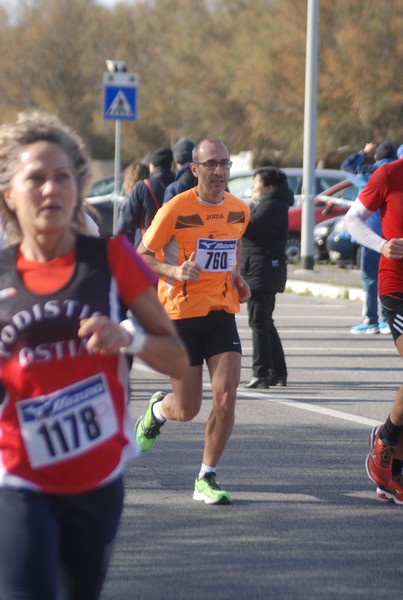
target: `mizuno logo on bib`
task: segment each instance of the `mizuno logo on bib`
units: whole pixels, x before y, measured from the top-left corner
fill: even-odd
[[[104,376],[100,374],[79,382],[53,393],[36,398],[23,400],[18,403],[18,415],[23,438],[30,463],[33,468],[43,467],[73,458],[90,450],[116,434],[118,430],[116,414]]]
[[[216,272],[221,272],[232,271],[233,268],[236,262],[236,252],[237,240],[221,240],[200,238],[197,240],[196,261],[199,264],[203,271]]]

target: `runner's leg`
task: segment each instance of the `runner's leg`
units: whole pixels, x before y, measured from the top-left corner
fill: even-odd
[[[212,386],[212,410],[207,421],[205,431],[205,444],[203,458],[203,463],[214,467],[218,464],[233,429],[235,413],[236,391],[239,383],[241,366],[241,354],[237,352],[227,352],[210,357],[207,362]]]
[[[70,496],[65,496],[57,500],[59,518],[63,525],[61,541],[61,560],[64,570],[64,586],[67,591],[66,599],[71,600],[95,600],[99,598],[113,549],[113,544],[116,534],[123,506],[123,484],[121,478],[88,493]]]
[[[171,383],[173,391],[165,396],[160,404],[159,408],[161,416],[168,420],[185,421],[189,421],[197,415],[200,409],[202,400],[202,365],[199,365],[190,367],[181,379],[171,379]]]
[[[26,598],[33,600],[54,600],[57,596],[57,590],[59,567],[60,529],[58,521],[49,498],[44,494],[27,490],[18,490],[1,488],[0,496],[0,598],[11,600]]]

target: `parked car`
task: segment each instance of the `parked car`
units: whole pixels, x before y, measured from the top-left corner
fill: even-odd
[[[114,176],[104,178],[94,183],[91,187],[86,198],[86,208],[91,217],[97,222],[100,231],[100,235],[108,237],[113,234],[113,218],[114,180]],[[124,197],[121,192],[115,199],[120,207]],[[123,180],[122,175],[119,182],[119,189],[122,190]]]
[[[328,252],[330,261],[334,264],[342,267],[349,266],[360,268],[361,247],[344,228],[344,219],[342,218],[335,224],[326,241],[326,245]]]
[[[249,204],[252,199],[252,183],[254,170],[248,170],[248,171],[236,173],[230,176],[228,187],[229,191]],[[330,169],[317,169],[315,172],[315,192],[317,195],[336,183],[342,181],[345,177],[342,171]],[[281,168],[287,176],[289,187],[293,190],[296,205],[300,202],[302,186],[303,172],[302,168]]]
[[[314,222],[317,224],[332,217],[342,216],[346,213],[357,196],[358,192],[358,188],[347,179],[337,183],[318,195],[314,199]],[[300,262],[301,242],[302,214],[302,204],[290,207],[288,212],[289,216],[289,230],[287,246],[288,263],[293,264]]]
[[[314,258],[315,262],[323,262],[329,260],[329,255],[326,244],[327,239],[330,234],[337,223],[344,219],[342,216],[337,216],[323,221],[315,225],[313,234],[314,240]]]
[[[315,198],[315,224],[332,216],[345,214],[358,192],[357,188],[347,179],[342,171],[329,169],[316,169],[315,174],[315,182],[317,194]],[[293,264],[300,262],[301,243],[302,199],[301,193],[303,174],[303,168],[281,168],[287,175],[288,183],[294,194],[294,205],[289,208],[289,232],[287,246],[288,263]],[[245,171],[231,176],[228,185],[229,191],[249,204],[252,199],[252,183],[254,171]]]
[[[88,193],[86,197],[93,198],[98,198],[104,200],[111,197],[114,190],[114,176],[109,176],[99,180],[92,184]],[[123,184],[123,176],[121,176],[119,183],[119,189],[121,189]]]

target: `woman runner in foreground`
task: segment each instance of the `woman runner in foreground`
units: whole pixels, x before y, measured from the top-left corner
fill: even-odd
[[[121,514],[123,499],[122,472],[124,461],[135,454],[134,430],[128,410],[128,378],[130,361],[126,355],[137,355],[151,367],[170,376],[180,377],[187,367],[187,355],[171,323],[157,300],[154,277],[124,237],[103,239],[84,236],[83,199],[89,173],[88,158],[81,139],[55,117],[39,113],[21,114],[16,123],[0,126],[0,218],[11,246],[0,253],[0,597],[8,599],[51,600],[61,597],[71,600],[91,600],[99,597]],[[125,319],[128,309],[136,319]]]

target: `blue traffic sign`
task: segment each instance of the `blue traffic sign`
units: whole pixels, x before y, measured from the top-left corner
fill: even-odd
[[[118,73],[105,72],[103,77],[104,87],[104,102],[103,117],[107,120],[125,120],[133,121],[137,119],[137,85],[138,77],[136,73],[116,72]]]

